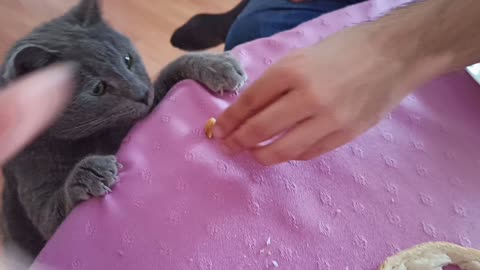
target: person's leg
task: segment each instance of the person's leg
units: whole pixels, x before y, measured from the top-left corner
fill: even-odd
[[[196,15],[191,18],[184,24],[175,30],[170,40],[171,46],[188,51],[193,51],[209,49],[225,42],[229,30],[234,21],[243,10],[248,2],[248,0],[242,0],[232,9],[226,12],[217,14],[202,13]]]
[[[230,29],[225,42],[225,50],[230,50],[234,47],[240,44],[263,37],[267,37],[277,33],[283,31],[293,28],[304,22],[315,18],[321,15],[344,7],[356,3],[366,1],[364,0],[316,0],[299,3],[293,3],[287,0],[276,0],[272,1],[264,0],[250,0],[242,12],[237,18]]]

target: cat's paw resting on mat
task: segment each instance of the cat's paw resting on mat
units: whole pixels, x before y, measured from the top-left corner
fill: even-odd
[[[77,164],[72,171],[71,175],[67,179],[65,184],[66,202],[66,207],[68,211],[82,201],[87,200],[92,197],[101,197],[111,192],[111,187],[118,181],[118,171],[121,166],[116,160],[115,156],[97,156],[93,155],[85,158],[78,163]]]
[[[173,84],[183,78],[189,78],[201,83],[207,87],[211,91],[215,93],[222,94],[226,91],[235,91],[242,87],[247,80],[247,75],[238,61],[228,52],[220,54],[202,52],[200,53],[190,53],[183,56],[168,65],[160,74],[154,85],[159,97],[163,97]]]

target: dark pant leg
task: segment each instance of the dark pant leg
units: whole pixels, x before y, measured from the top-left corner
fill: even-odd
[[[365,1],[363,0],[317,0],[301,3],[292,3],[287,0],[249,0],[248,4],[232,25],[227,36],[225,44],[225,50],[229,50],[238,45],[256,39],[270,36],[279,32],[291,29],[302,23],[315,18],[323,14],[342,8],[346,6]]]

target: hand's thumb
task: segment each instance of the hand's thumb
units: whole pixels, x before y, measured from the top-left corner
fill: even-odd
[[[65,104],[71,93],[72,82],[72,78],[75,67],[73,64],[60,64],[34,73],[8,85],[6,89],[0,90],[0,166],[19,151],[50,123],[61,110]]]

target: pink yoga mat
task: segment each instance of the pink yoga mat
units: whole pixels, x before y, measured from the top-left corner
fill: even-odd
[[[222,153],[216,142],[205,137],[203,127],[207,119],[222,112],[236,97],[223,98],[214,96],[194,82],[186,81],[178,84],[152,115],[133,130],[118,154],[119,159],[125,166],[119,182],[107,197],[86,202],[74,210],[42,252],[34,269],[43,264],[59,269],[117,270],[190,269],[209,270],[232,269],[316,269],[355,270],[376,269],[386,257],[412,245],[426,241],[449,241],[467,246],[480,248],[480,232],[477,225],[480,221],[480,87],[463,71],[433,81],[405,99],[399,107],[374,128],[353,142],[313,161],[305,162],[292,162],[269,168],[260,166],[247,154],[231,158]],[[310,45],[347,26],[376,17],[405,1],[370,1],[327,14],[287,32],[240,46],[233,51],[246,67],[251,82],[260,76],[266,68],[293,49]]]

